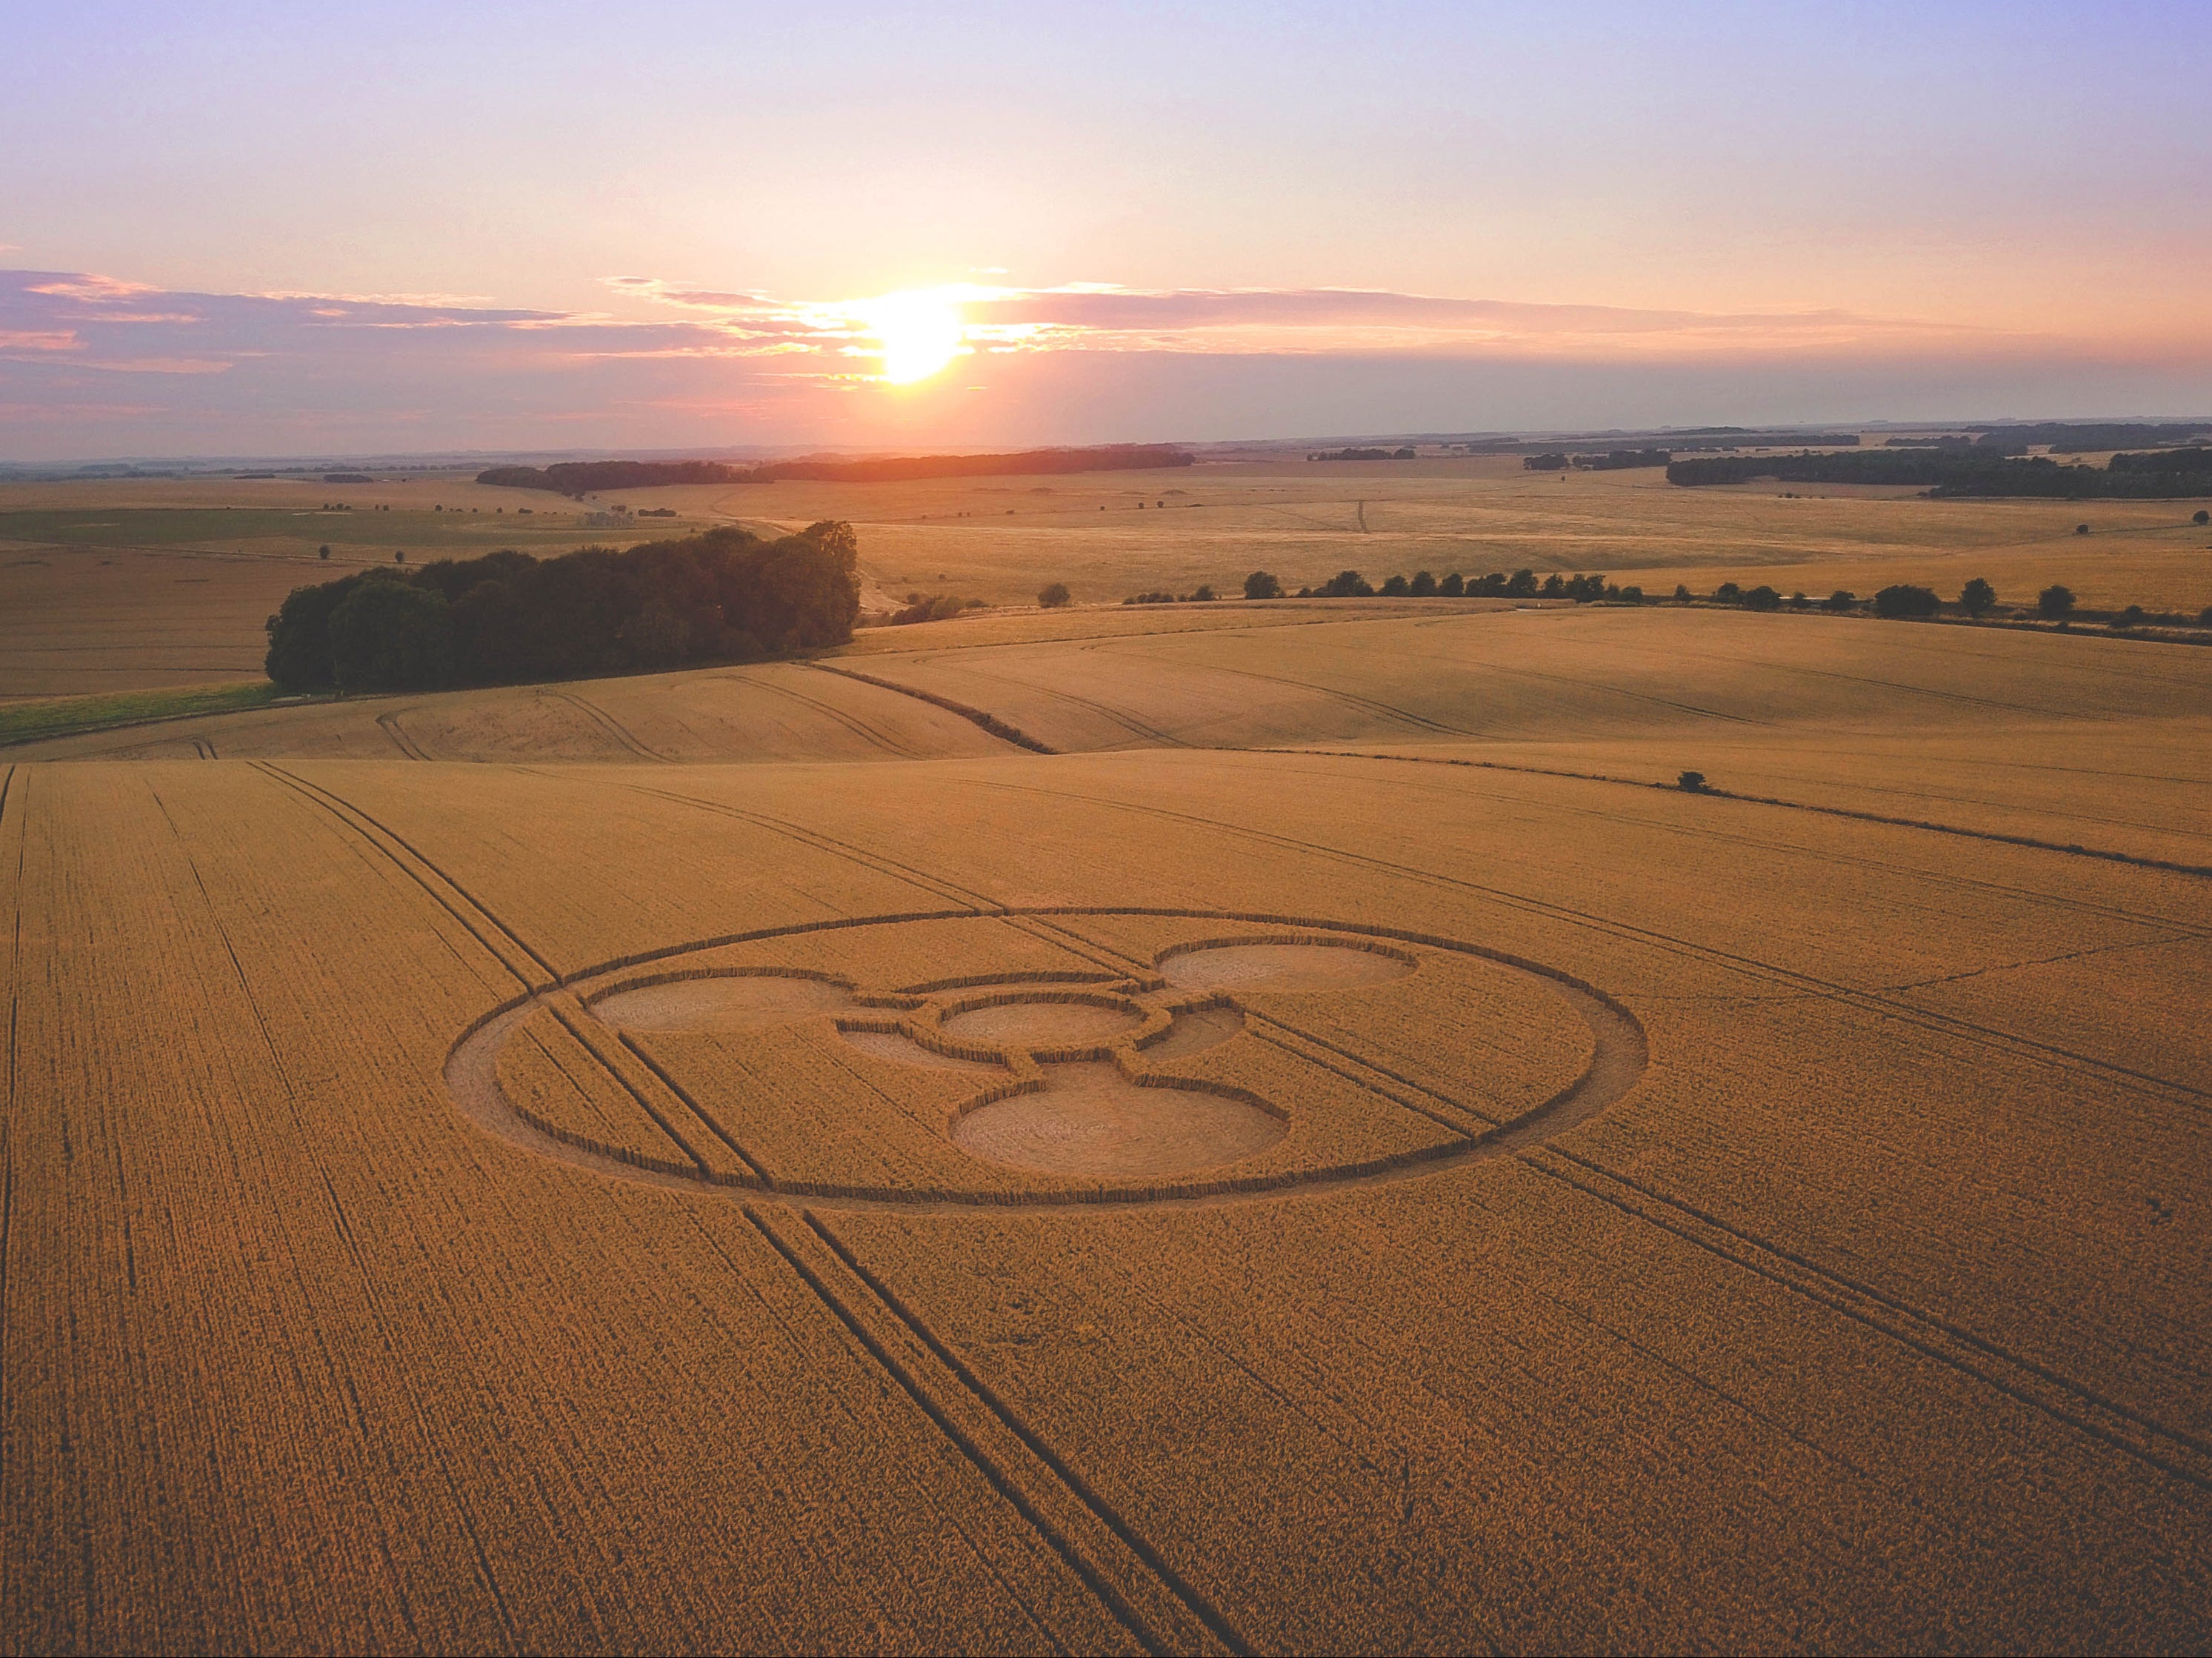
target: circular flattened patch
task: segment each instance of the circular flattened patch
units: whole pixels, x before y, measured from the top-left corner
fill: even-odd
[[[1240,944],[1200,948],[1171,955],[1159,968],[1163,977],[1176,988],[1205,992],[1224,991],[1269,992],[1339,989],[1388,982],[1413,972],[1413,964],[1395,955],[1356,945],[1300,942]]]
[[[639,1032],[749,1029],[853,1006],[854,999],[843,987],[815,979],[777,975],[746,975],[681,979],[619,991],[591,1004],[591,1010],[604,1023]]]
[[[1058,1048],[1109,1041],[1142,1022],[1142,1016],[1126,1009],[1092,1003],[1024,999],[969,1010],[944,1018],[939,1028],[945,1034],[965,1041],[1026,1047]]]
[[[1046,1087],[970,1111],[954,1126],[951,1137],[963,1151],[993,1162],[1061,1175],[1105,1177],[1166,1176],[1206,1169],[1246,1158],[1277,1143],[1287,1132],[1285,1121],[1253,1104],[1194,1090],[1132,1084],[1107,1063],[1054,1065],[1046,1068]]]

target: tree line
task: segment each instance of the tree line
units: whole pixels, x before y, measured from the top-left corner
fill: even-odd
[[[1612,450],[1602,453],[1551,452],[1523,456],[1523,470],[1545,471],[1623,470],[1667,465],[1671,459],[1671,452],[1665,448]]]
[[[2158,499],[2212,495],[2212,449],[2172,451],[2183,459],[2168,465],[2164,455],[2128,455],[2129,465],[2108,469],[2084,465],[2063,465],[2046,457],[2016,459],[1988,457],[1952,450],[1883,450],[1827,454],[1805,453],[1784,456],[1704,458],[1673,462],[1666,471],[1669,483],[1688,487],[1741,483],[1765,478],[1790,483],[1905,484],[1922,487],[1936,497],[2002,497],[2080,499]]]
[[[544,467],[512,466],[489,468],[477,476],[479,483],[551,491],[577,497],[598,492],[678,484],[770,483],[781,481],[891,482],[969,477],[1020,476],[1182,467],[1193,465],[1191,453],[1174,445],[1114,445],[1080,448],[1048,448],[1006,453],[890,457],[852,460],[806,459],[742,465],[701,460],[563,462]]]
[[[467,561],[446,560],[412,569],[380,568],[295,590],[267,622],[266,674],[289,691],[415,689],[556,679],[638,669],[668,669],[848,643],[859,608],[856,540],[849,524],[827,520],[770,542],[735,526],[627,549],[588,548],[544,561],[511,549]]]

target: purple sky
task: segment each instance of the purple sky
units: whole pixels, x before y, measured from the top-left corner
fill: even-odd
[[[2212,412],[2212,6],[2191,5],[1160,6],[715,7],[121,5],[94,0],[11,23],[9,96],[1,112],[0,460],[167,454],[784,444],[950,445],[1689,423]],[[883,385],[866,300],[915,288],[956,306],[967,349],[914,386]]]

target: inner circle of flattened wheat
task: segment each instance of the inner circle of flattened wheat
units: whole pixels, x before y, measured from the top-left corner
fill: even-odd
[[[613,1177],[830,1209],[1004,1206],[1086,1209],[1239,1202],[1273,1194],[1423,1177],[1472,1161],[1522,1151],[1596,1115],[1628,1090],[1645,1066],[1645,1039],[1634,1017],[1602,991],[1549,967],[1468,942],[1418,932],[1294,915],[1118,907],[1055,907],[854,918],[690,942],[599,965],[495,1008],[460,1036],[444,1068],[452,1097],[472,1122],[514,1145]],[[1208,1072],[1191,1058],[1234,1041],[1265,1040],[1287,1053],[1297,1026],[1266,1011],[1349,989],[1386,1006],[1394,981],[1412,980],[1426,960],[1485,962],[1535,987],[1588,1033],[1589,1062],[1570,1083],[1504,1121],[1464,1115],[1451,1097],[1340,1043],[1315,1047],[1308,1057],[1328,1085],[1333,1113],[1419,1111],[1438,1125],[1423,1141],[1372,1155],[1311,1156],[1310,1109]],[[819,968],[728,962],[732,949],[814,935],[885,938],[873,930],[962,922],[1077,926],[1084,917],[1233,924],[1244,932],[1194,933],[1142,957],[1094,947],[1095,970],[1041,973],[1032,969],[884,985]],[[885,1078],[930,1076],[943,1120],[896,1123],[923,1154],[886,1178],[884,1164],[791,1171],[748,1139],[742,1078],[772,1077],[780,1055],[833,1048],[853,1066]],[[636,1118],[659,1150],[546,1112],[503,1079],[501,1054],[534,1017],[568,1050],[563,1063]],[[837,1121],[834,1089],[805,1124],[827,1139],[867,1139],[864,1127]],[[712,1074],[684,1075],[697,1050],[731,1062]]]

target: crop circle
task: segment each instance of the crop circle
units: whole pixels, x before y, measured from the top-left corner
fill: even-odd
[[[1465,940],[1339,921],[1224,912],[1127,911],[1101,908],[860,919],[689,943],[570,976],[487,1014],[453,1048],[446,1072],[455,1102],[477,1124],[532,1151],[628,1180],[735,1191],[748,1200],[884,1208],[1001,1206],[1107,1208],[1158,1203],[1239,1202],[1286,1190],[1408,1179],[1534,1145],[1599,1112],[1633,1084],[1645,1060],[1641,1029],[1608,997],[1556,971]],[[1529,1008],[1553,1008],[1530,1028],[1577,1035],[1588,1065],[1552,1096],[1489,1114],[1366,1053],[1360,1021],[1450,1032],[1459,1012],[1436,1001],[1468,974],[1502,972]],[[1024,938],[1068,944],[1066,970],[1042,970],[1009,954],[1002,970],[927,982],[884,964],[925,962],[948,936],[988,965],[987,940],[1023,915],[1052,919]],[[534,1044],[579,1090],[598,1090],[610,1127],[545,1106],[518,1072]],[[1143,946],[1084,942],[1082,918],[1140,926]],[[761,958],[785,941],[805,940],[804,964]],[[915,927],[937,927],[926,950]]]

